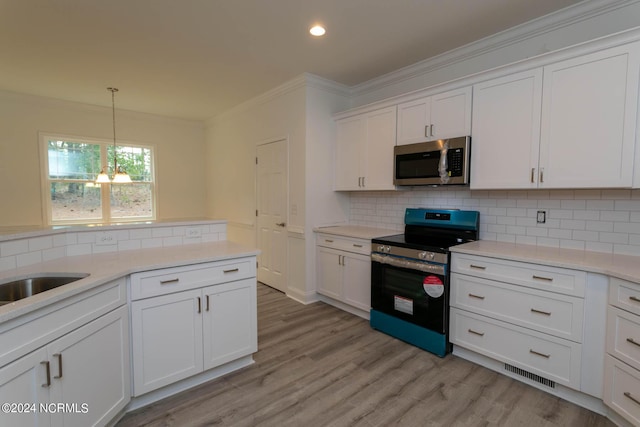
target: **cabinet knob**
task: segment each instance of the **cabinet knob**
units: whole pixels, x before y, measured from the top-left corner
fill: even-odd
[[[276,226],[283,227],[287,226],[286,225],[286,223],[284,222],[279,222],[281,223],[276,223]]]

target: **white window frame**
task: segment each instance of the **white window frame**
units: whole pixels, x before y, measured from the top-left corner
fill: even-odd
[[[107,164],[107,148],[114,145],[112,140],[48,132],[39,132],[40,147],[41,179],[41,189],[43,216],[43,220],[46,225],[103,224],[149,221],[156,220],[157,214],[156,169],[156,146],[124,140],[117,141],[116,146],[121,147],[132,147],[148,149],[151,151],[151,181],[140,182],[140,184],[149,184],[152,196],[152,212],[150,216],[130,218],[111,218],[110,195],[110,184],[101,184],[102,188],[101,195],[102,219],[88,219],[60,220],[54,221],[52,217],[52,206],[50,192],[51,182],[74,182],[85,183],[89,181],[74,179],[49,179],[48,140],[59,140],[78,143],[100,145],[100,154],[101,166],[111,177],[113,173],[113,164]],[[114,184],[117,185],[137,185],[135,182],[131,184]]]

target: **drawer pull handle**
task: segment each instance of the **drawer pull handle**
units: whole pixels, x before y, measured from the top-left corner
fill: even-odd
[[[335,240],[325,239],[325,242],[329,243],[333,243],[334,241]]]
[[[46,371],[46,383],[42,384],[42,387],[50,387],[51,385],[50,365],[50,362],[48,361],[44,361],[40,363],[43,365],[45,365]]]
[[[479,336],[484,336],[484,333],[482,332],[478,332],[471,329],[468,329],[468,332]]]
[[[533,308],[532,307],[531,312],[548,316],[551,316],[552,313],[551,312],[547,312],[539,310]]]
[[[56,357],[58,360],[58,375],[53,377],[54,379],[58,379],[62,378],[63,374],[62,365],[62,355],[61,353],[57,353],[52,356]]]
[[[364,246],[360,244],[353,244],[354,247],[361,248]]]
[[[485,270],[486,268],[487,267],[481,266],[470,264],[470,268],[475,269],[481,270]]]
[[[640,405],[640,401],[632,396],[630,392],[623,392],[624,396],[628,398],[637,404]]]
[[[472,298],[483,300],[486,298],[483,296],[473,294],[469,293],[468,296]]]
[[[224,274],[238,272],[239,270],[239,268],[234,268],[236,269],[223,270],[223,272]]]
[[[551,282],[553,281],[553,278],[544,277],[535,275],[533,275],[532,278],[537,280],[541,280]]]
[[[198,305],[198,309],[197,313],[201,313],[202,311],[201,297],[197,297]]]
[[[173,278],[175,279],[164,280],[160,281],[160,284],[163,285],[172,283],[176,283],[179,282],[179,278]]]
[[[632,344],[640,347],[640,343],[636,341],[632,338],[627,338],[626,341]]]
[[[208,295],[206,295],[206,310],[207,312],[210,311],[210,296]]]
[[[538,352],[532,349],[531,349],[528,351],[532,354],[543,357],[547,359],[549,359],[550,358],[550,354],[546,354]]]
[[[640,302],[640,298],[634,296],[630,296],[629,299],[632,301],[636,302]]]

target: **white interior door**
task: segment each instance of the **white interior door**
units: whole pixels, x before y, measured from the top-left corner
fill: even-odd
[[[286,236],[287,188],[287,143],[285,139],[274,142],[257,146],[257,220],[258,230],[257,243],[261,253],[258,257],[258,280],[281,291],[286,292],[286,279],[285,275],[287,254]]]

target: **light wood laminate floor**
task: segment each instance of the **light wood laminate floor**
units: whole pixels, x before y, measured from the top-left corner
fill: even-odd
[[[367,321],[322,303],[303,305],[266,286],[258,284],[258,348],[253,365],[129,414],[118,423],[118,427],[145,426],[423,426],[614,426],[601,416],[546,393],[452,355],[440,358],[371,329]]]

